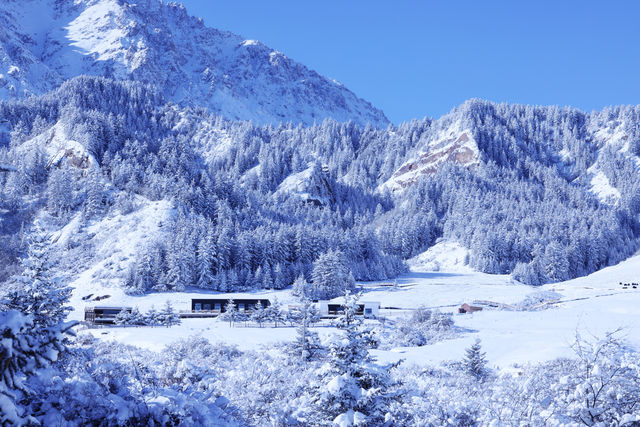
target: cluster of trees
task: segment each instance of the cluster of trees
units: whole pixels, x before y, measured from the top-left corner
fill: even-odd
[[[164,326],[169,327],[181,324],[181,321],[179,314],[174,309],[169,300],[166,303],[161,310],[157,310],[152,306],[145,314],[141,313],[137,307],[132,308],[131,311],[125,310],[121,310],[116,317],[115,322],[117,325],[126,326]]]
[[[315,306],[308,300],[303,301],[302,306],[285,309],[275,297],[271,304],[265,307],[260,302],[248,312],[238,310],[233,299],[230,299],[225,306],[225,311],[218,317],[220,321],[228,322],[231,327],[236,323],[251,322],[262,327],[266,324],[272,323],[274,327],[288,323],[292,326],[297,325],[303,325],[310,326],[316,323],[320,320],[320,314]]]

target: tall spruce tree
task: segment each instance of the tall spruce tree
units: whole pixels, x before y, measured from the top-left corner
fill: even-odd
[[[342,425],[382,425],[388,415],[390,402],[397,397],[397,385],[392,378],[390,372],[397,364],[381,366],[375,363],[375,358],[368,353],[368,346],[375,340],[370,330],[364,327],[362,317],[355,315],[358,308],[357,297],[346,292],[344,306],[344,314],[338,319],[337,326],[342,332],[330,345],[328,361],[318,372],[318,385],[314,390],[313,405],[309,420],[312,424],[321,425],[337,424]]]

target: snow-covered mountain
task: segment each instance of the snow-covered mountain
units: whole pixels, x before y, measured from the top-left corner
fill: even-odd
[[[473,98],[440,118],[427,122],[424,130],[411,136],[416,139],[401,159],[401,164],[383,176],[384,181],[378,186],[378,191],[404,192],[423,177],[433,175],[445,165],[455,165],[471,170],[482,164],[496,163],[507,169],[520,169],[528,162],[538,162],[555,169],[568,181],[587,186],[602,203],[617,204],[623,195],[637,190],[624,187],[619,177],[640,165],[640,133],[634,108],[618,107],[588,114],[567,108],[549,107],[528,107],[520,105],[495,104]],[[550,132],[546,127],[556,128]]]
[[[327,118],[386,126],[389,122],[383,113],[336,81],[324,77],[257,41],[246,40],[237,35],[206,27],[201,19],[189,16],[183,6],[158,0],[3,0],[0,4],[0,99],[11,99],[46,93],[70,78],[84,74],[134,80],[156,86],[167,99],[177,103],[204,107],[229,119],[252,120],[260,124],[286,122],[311,124]]]

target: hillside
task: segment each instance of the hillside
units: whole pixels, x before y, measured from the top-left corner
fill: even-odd
[[[341,250],[356,280],[373,280],[393,277],[406,269],[402,263],[433,245],[438,238],[446,238],[469,250],[468,264],[485,273],[510,274],[521,282],[538,285],[581,276],[622,261],[638,249],[640,190],[638,170],[638,107],[623,107],[588,114],[574,109],[497,104],[472,99],[436,121],[427,119],[379,129],[329,121],[313,126],[260,127],[246,122],[228,121],[204,111],[168,103],[156,89],[133,82],[78,76],[47,95],[0,104],[5,130],[0,162],[17,168],[3,183],[4,236],[14,236],[21,223],[43,218],[55,232],[80,215],[84,227],[108,217],[125,215],[150,203],[167,200],[180,212],[158,236],[153,236],[131,256],[128,267],[108,274],[134,293],[197,287],[216,290],[286,287],[302,274],[309,280],[313,264],[327,250]],[[15,258],[21,249],[18,240],[4,248],[6,256]],[[79,238],[75,246],[94,245]],[[86,266],[104,261],[98,257]]]

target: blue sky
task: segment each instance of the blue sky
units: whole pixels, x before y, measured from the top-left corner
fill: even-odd
[[[249,1],[183,0],[190,14],[202,17],[207,25],[239,34],[249,39],[257,39],[326,76],[340,81],[357,94],[381,108],[394,123],[427,116],[438,117],[469,98],[478,97],[494,101],[543,105],[569,105],[589,111],[609,105],[640,103],[640,2],[634,1],[447,1],[307,0]]]

